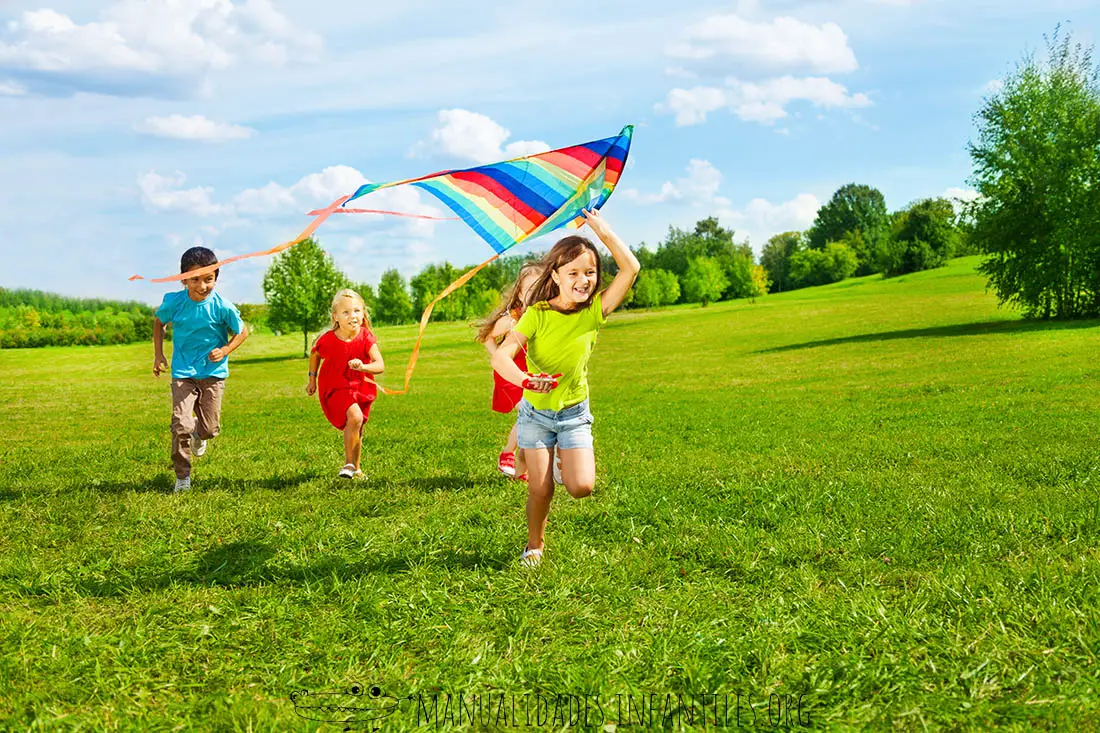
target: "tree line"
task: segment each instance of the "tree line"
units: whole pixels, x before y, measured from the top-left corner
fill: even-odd
[[[144,341],[151,339],[153,308],[140,302],[71,298],[37,290],[21,289],[8,289],[0,287],[0,348],[25,348],[47,346],[122,344]]]

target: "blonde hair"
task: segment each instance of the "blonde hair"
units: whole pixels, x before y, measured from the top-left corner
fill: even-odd
[[[529,303],[524,302],[523,284],[525,280],[541,275],[542,264],[535,262],[524,263],[520,269],[515,282],[494,311],[484,320],[478,326],[477,340],[483,343],[487,341],[497,321],[505,314],[522,307],[526,307]]]
[[[334,330],[339,326],[335,315],[339,302],[345,298],[351,298],[357,301],[363,309],[364,317],[364,325],[368,330],[371,328],[370,313],[363,298],[355,291],[349,288],[345,288],[337,292],[333,298],[331,306],[332,330]]]

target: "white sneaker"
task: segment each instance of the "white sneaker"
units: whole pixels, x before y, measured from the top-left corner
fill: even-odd
[[[202,440],[198,438],[196,433],[192,433],[190,444],[192,455],[196,457],[200,457],[206,452],[207,442],[206,440]]]
[[[191,488],[191,481],[189,476],[182,478],[177,478],[174,486],[173,493],[179,493],[189,491]]]
[[[561,470],[561,459],[556,446],[555,447],[553,461],[553,478],[555,483],[559,485],[564,485]]]
[[[543,551],[542,549],[526,549],[526,547],[521,556],[521,566],[530,568],[538,566],[541,562]]]

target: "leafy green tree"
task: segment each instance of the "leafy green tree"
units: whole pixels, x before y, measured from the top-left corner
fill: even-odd
[[[670,272],[661,270],[656,270],[656,278],[661,287],[661,301],[662,305],[668,305],[676,303],[681,298],[681,287],[680,282],[676,275]]]
[[[682,279],[684,296],[688,302],[700,302],[704,308],[711,302],[719,300],[729,284],[724,270],[718,260],[712,257],[701,256],[693,258],[688,262],[687,270]]]
[[[396,269],[390,269],[383,273],[378,290],[374,315],[375,321],[379,323],[394,324],[405,323],[413,319],[412,305],[405,280]]]
[[[949,200],[941,198],[919,200],[893,216],[892,234],[883,259],[883,271],[888,277],[942,266],[954,253],[959,238],[954,207]]]
[[[369,312],[373,315],[375,296],[374,288],[369,283],[362,283],[356,284],[352,283],[351,288],[360,294]]]
[[[268,322],[273,329],[286,331],[299,330],[303,333],[303,355],[308,355],[308,334],[331,323],[331,304],[335,293],[349,285],[348,279],[335,265],[330,255],[312,238],[307,238],[276,256],[264,276],[263,288],[268,308]]]
[[[850,276],[855,272],[858,263],[855,254],[845,245],[834,242],[826,245],[823,250],[809,249],[796,252],[790,259],[790,278],[796,287],[807,287],[827,284],[840,281]]]
[[[656,308],[676,302],[680,296],[680,287],[679,282],[675,275],[665,270],[655,268],[641,271],[634,286],[635,303],[644,308]]]
[[[1059,28],[1048,42],[1048,58],[1044,64],[1028,54],[978,112],[978,138],[968,146],[973,163],[972,183],[979,194],[967,212],[971,221],[968,233],[971,243],[988,256],[980,266],[1001,303],[1017,305],[1028,317],[1065,318],[1100,315],[1100,247],[1096,236],[1100,228],[1100,89],[1091,51],[1059,38]]]
[[[879,251],[885,243],[889,228],[889,218],[883,195],[876,188],[862,184],[848,183],[838,189],[829,201],[820,208],[813,224],[807,234],[808,248],[822,250],[831,242],[842,242],[850,232],[859,232],[861,236],[858,241],[859,250],[854,252],[859,260],[856,274],[868,274],[878,271]]]
[[[767,272],[767,275],[771,282],[771,292],[780,292],[790,289],[792,285],[789,275],[791,256],[804,247],[804,236],[801,232],[789,231],[771,237],[765,245],[761,254],[761,264]]]

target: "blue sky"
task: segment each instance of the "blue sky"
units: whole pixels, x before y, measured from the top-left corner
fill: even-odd
[[[630,163],[604,215],[630,244],[660,242],[669,225],[684,227],[712,214],[758,249],[775,232],[805,228],[836,187],[851,181],[877,186],[893,210],[925,195],[966,195],[973,116],[988,91],[1060,22],[1089,46],[1100,31],[1100,5],[1082,0],[876,0],[737,2],[627,0],[457,3],[440,0],[346,3],[263,0],[125,0],[101,2],[0,0],[0,217],[5,229],[3,286],[158,302],[169,286],[126,281],[131,274],[174,274],[182,250],[201,242],[222,257],[272,246],[293,237],[308,221],[305,212],[350,192],[361,182],[400,179],[614,135],[628,122],[636,125]],[[374,284],[390,266],[410,275],[429,262],[477,263],[492,252],[462,223],[347,215],[331,218],[317,235],[349,277]],[[226,266],[218,289],[237,302],[261,302],[265,257]],[[359,200],[365,207],[447,214],[428,193],[399,187]],[[546,248],[545,238],[515,251]]]

